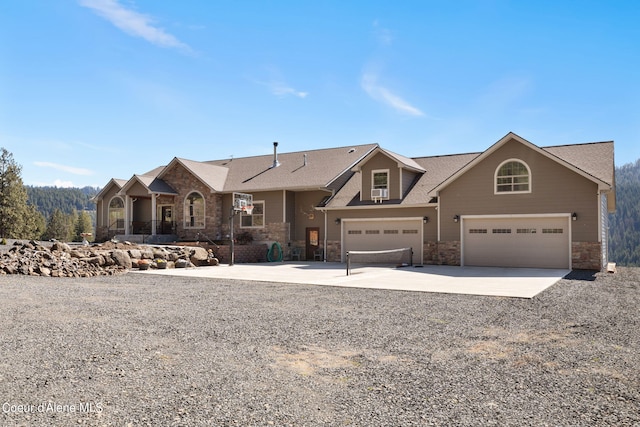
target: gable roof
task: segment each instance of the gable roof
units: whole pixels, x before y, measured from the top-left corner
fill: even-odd
[[[122,187],[119,192],[121,194],[125,194],[129,188],[131,188],[136,182],[141,184],[145,188],[149,194],[154,193],[161,194],[174,195],[178,193],[165,182],[158,178],[154,176],[144,175],[140,175],[134,174],[132,178],[125,183]]]
[[[392,201],[385,201],[385,203],[377,206],[382,206],[429,205],[431,197],[429,191],[449,176],[451,172],[460,168],[481,153],[471,153],[465,154],[426,157],[410,159],[426,172],[419,176],[417,181],[403,199]],[[326,204],[326,209],[341,208],[349,206],[369,206],[375,204],[371,201],[360,201],[360,180],[357,176],[353,176]]]
[[[181,165],[191,173],[195,177],[198,179],[212,191],[222,191],[228,174],[228,168],[215,165],[205,162],[201,162],[175,157],[172,161],[158,173],[157,178],[160,179],[173,167],[177,165]]]
[[[277,154],[280,166],[273,167],[273,155],[269,155],[209,161],[204,163],[217,167],[223,167],[228,169],[223,192],[250,192],[276,190],[297,190],[323,188],[331,188],[339,177],[346,173],[351,173],[350,169],[366,155],[378,146],[377,144],[360,145]]]
[[[99,200],[103,199],[104,195],[108,192],[111,187],[114,186],[120,191],[123,186],[127,183],[127,180],[121,179],[112,178],[96,195],[92,197],[92,201],[96,202]]]
[[[432,198],[437,197],[437,192],[510,140],[515,139],[534,150],[595,182],[604,190],[612,189],[615,185],[615,172],[613,151],[614,147],[612,141],[547,147],[540,148],[511,132],[504,137],[484,152],[415,158],[410,159],[426,172],[422,174],[402,200],[391,200],[383,204],[387,207],[409,205],[417,206],[429,204]],[[326,204],[327,209],[336,209],[351,206],[366,206],[374,204],[369,201],[360,201],[360,180],[356,177],[352,177]],[[610,208],[615,207],[615,192],[611,191],[609,200]]]
[[[613,141],[605,142],[543,147],[539,147],[513,133],[509,133],[483,152],[440,156],[409,158],[382,148],[377,144],[367,144],[278,154],[279,165],[274,167],[274,155],[267,155],[200,162],[176,157],[167,165],[156,168],[142,175],[134,175],[129,181],[112,179],[95,197],[96,201],[106,193],[108,187],[115,185],[123,193],[138,181],[151,193],[177,194],[162,178],[174,165],[181,165],[215,193],[324,189],[337,191],[323,206],[330,209],[352,206],[365,206],[373,203],[360,200],[360,179],[354,174],[372,157],[381,153],[397,162],[398,166],[418,173],[414,181],[402,199],[386,201],[383,206],[429,206],[438,192],[508,142],[514,140],[594,182],[605,192],[615,187]],[[615,191],[610,191],[609,205],[615,209]]]
[[[415,172],[424,173],[425,169],[416,162],[415,160],[390,151],[378,146],[364,157],[356,164],[352,170],[355,172],[360,171],[361,167],[370,159],[376,155],[376,154],[381,153],[385,155],[391,159],[397,162],[398,166]]]
[[[431,190],[430,195],[437,196],[439,192],[462,175],[508,142],[515,140],[520,143],[550,159],[557,162],[579,174],[597,183],[601,190],[608,190],[612,188],[614,184],[612,177],[614,172],[613,163],[613,156],[607,159],[611,167],[611,173],[604,172],[605,166],[588,158],[590,153],[579,153],[578,148],[580,145],[562,147],[573,147],[564,150],[558,147],[550,147],[551,150],[539,147],[512,132],[510,132],[497,142],[463,166]],[[584,170],[560,156],[558,154],[567,156],[580,164],[588,170]],[[594,163],[599,166],[592,168]],[[611,143],[611,151],[613,148],[613,143]]]
[[[615,185],[615,179],[614,150],[614,145],[613,141],[608,141],[604,142],[596,142],[580,144],[543,147],[544,150],[568,162],[583,171],[597,178],[610,185]]]

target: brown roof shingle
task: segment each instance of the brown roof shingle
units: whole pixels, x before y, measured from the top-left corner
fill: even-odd
[[[598,142],[582,144],[542,147],[542,149],[560,158],[576,167],[584,172],[610,185],[614,185],[615,180],[614,177],[615,170],[614,159],[614,144],[611,140],[607,142]]]
[[[377,144],[361,145],[278,154],[278,159],[280,166],[273,168],[273,155],[267,155],[251,157],[209,161],[204,163],[229,168],[223,191],[228,193],[233,191],[244,192],[265,191],[277,189],[288,190],[301,189],[324,188],[330,185],[333,180],[349,170],[356,162],[375,148]]]

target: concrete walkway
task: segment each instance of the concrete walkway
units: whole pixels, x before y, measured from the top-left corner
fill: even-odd
[[[364,267],[352,269],[351,275],[347,276],[345,264],[316,262],[281,262],[275,263],[223,265],[212,267],[139,271],[133,270],[136,274],[152,274],[223,279],[288,283],[378,289],[497,296],[527,298],[532,298],[568,274],[571,270],[515,268],[437,266],[392,268],[388,267]]]

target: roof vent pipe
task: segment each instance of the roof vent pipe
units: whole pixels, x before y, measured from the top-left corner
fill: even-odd
[[[304,153],[303,158],[303,166],[306,166],[307,164],[307,155],[308,154]]]
[[[274,150],[273,159],[273,163],[272,168],[274,168],[280,166],[280,163],[277,158],[277,150],[278,142],[273,142]]]

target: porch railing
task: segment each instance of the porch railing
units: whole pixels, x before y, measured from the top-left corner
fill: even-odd
[[[129,234],[136,235],[144,235],[146,236],[151,235],[155,226],[155,234],[164,235],[176,234],[177,227],[175,221],[167,221],[157,220],[155,221],[131,221],[129,224]],[[125,233],[125,221],[120,219],[110,224],[107,228],[107,237],[110,239],[116,235]]]

